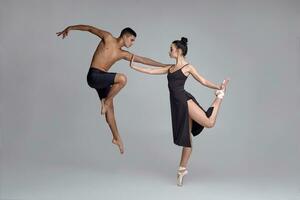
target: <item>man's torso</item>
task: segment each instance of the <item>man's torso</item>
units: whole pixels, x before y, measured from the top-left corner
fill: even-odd
[[[91,64],[91,67],[96,68],[103,70],[108,71],[115,62],[123,58],[122,56],[123,50],[119,48],[117,42],[116,38],[112,37],[110,37],[105,40],[102,40],[99,44],[97,48],[94,53]]]

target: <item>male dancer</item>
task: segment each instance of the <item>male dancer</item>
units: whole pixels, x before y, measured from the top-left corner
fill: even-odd
[[[122,47],[130,48],[133,44],[137,35],[135,31],[128,27],[122,30],[120,36],[116,38],[110,32],[88,25],[72,25],[74,26],[69,26],[62,31],[57,33],[57,37],[62,35],[63,40],[67,36],[70,30],[74,30],[87,31],[99,37],[101,40],[93,56],[87,77],[87,81],[90,87],[94,88],[97,90],[101,103],[101,115],[105,114],[106,120],[109,126],[113,136],[112,143],[118,146],[121,154],[124,154],[124,146],[117,127],[114,114],[113,98],[119,93],[122,88],[126,85],[127,79],[125,75],[120,73],[112,73],[108,71],[114,63],[122,59],[130,61],[133,54],[122,49]],[[151,59],[135,55],[135,62],[158,67],[165,67],[169,65],[166,65],[158,62]]]

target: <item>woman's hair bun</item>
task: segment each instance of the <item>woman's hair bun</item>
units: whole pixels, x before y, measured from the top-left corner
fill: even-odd
[[[185,44],[187,44],[188,40],[186,37],[182,37],[181,39],[181,43],[182,42]]]

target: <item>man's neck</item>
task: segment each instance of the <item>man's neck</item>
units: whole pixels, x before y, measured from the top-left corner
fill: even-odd
[[[125,44],[123,38],[119,37],[117,39],[118,46],[121,48],[125,46]]]

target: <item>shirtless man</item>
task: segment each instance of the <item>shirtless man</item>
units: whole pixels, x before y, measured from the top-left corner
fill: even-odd
[[[87,79],[88,85],[96,90],[101,101],[101,115],[105,114],[106,120],[109,126],[113,136],[112,143],[118,146],[121,154],[124,154],[124,146],[118,131],[115,119],[114,112],[113,99],[126,84],[127,80],[125,74],[108,72],[114,63],[122,59],[130,61],[133,54],[122,49],[122,47],[131,47],[135,41],[136,35],[135,31],[128,27],[122,30],[120,36],[116,38],[110,32],[88,25],[74,25],[66,28],[62,31],[57,33],[57,37],[62,35],[63,40],[68,35],[69,31],[74,30],[87,31],[99,37],[101,40],[93,56],[89,71],[87,75]],[[135,62],[158,67],[166,67],[167,65],[157,62],[151,59],[135,55]]]

